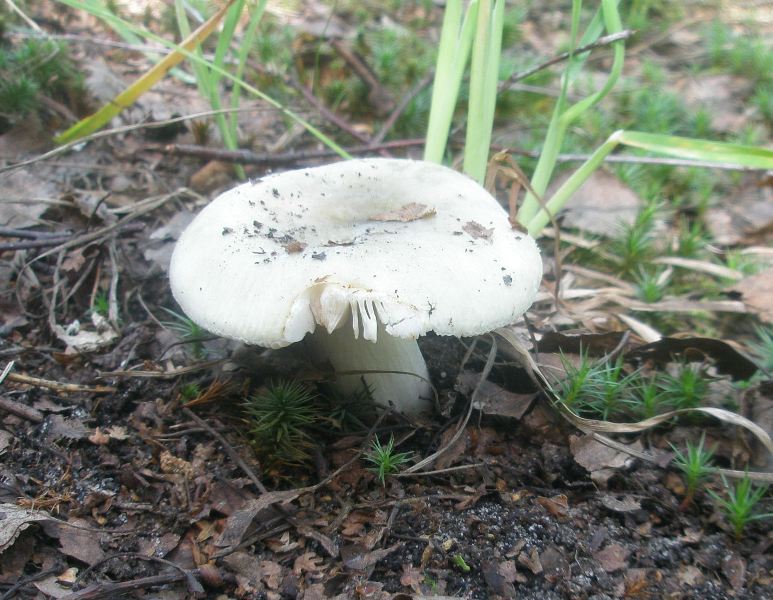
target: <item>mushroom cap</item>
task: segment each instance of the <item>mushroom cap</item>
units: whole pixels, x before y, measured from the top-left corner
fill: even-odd
[[[375,342],[379,321],[388,335],[413,339],[431,330],[440,335],[468,336],[480,334],[514,322],[533,303],[543,271],[539,251],[533,239],[511,227],[506,213],[489,193],[466,175],[433,163],[400,159],[369,158],[274,174],[237,186],[216,198],[202,210],[180,237],[173,254],[170,269],[171,288],[178,303],[191,319],[215,334],[274,349],[299,341],[319,324],[330,332],[350,322],[355,334]]]

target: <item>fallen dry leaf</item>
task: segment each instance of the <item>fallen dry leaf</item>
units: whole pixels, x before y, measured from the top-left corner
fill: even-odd
[[[544,507],[552,516],[559,517],[564,517],[568,515],[569,506],[568,503],[568,499],[566,495],[561,494],[549,498],[545,497],[538,497],[535,499],[537,503]]]
[[[735,284],[731,290],[741,294],[744,303],[750,311],[757,315],[762,322],[769,323],[773,323],[773,268],[768,268],[754,275],[745,278]]]
[[[534,575],[541,573],[543,569],[539,554],[535,548],[532,548],[529,554],[522,552],[518,555],[518,562],[530,570]]]
[[[260,578],[269,588],[274,590],[278,588],[283,574],[283,567],[278,563],[268,560],[262,560],[259,564],[258,574]]]
[[[63,417],[62,415],[52,415],[47,419],[48,427],[45,437],[47,441],[52,441],[64,438],[66,439],[81,440],[87,438],[90,433],[87,427],[80,421],[75,419]]]
[[[340,551],[341,557],[344,564],[347,568],[357,571],[365,571],[390,554],[402,546],[402,543],[397,543],[389,547],[383,549],[368,551],[365,546],[358,544],[352,544],[342,547]]]
[[[628,564],[627,559],[629,555],[629,551],[621,545],[616,543],[612,543],[603,549],[593,554],[595,560],[599,563],[603,570],[610,573],[627,568]]]
[[[601,497],[601,503],[610,510],[623,513],[636,511],[641,509],[641,505],[638,500],[630,496],[625,496],[621,500],[609,495],[605,495]]]
[[[715,242],[722,245],[738,245],[763,244],[770,241],[773,234],[773,186],[764,178],[750,174],[739,188],[734,190],[732,202],[724,202],[708,209],[704,217],[705,223]]]
[[[603,170],[597,170],[590,177],[570,198],[561,213],[562,226],[569,228],[578,229],[585,232],[610,237],[618,236],[624,226],[633,224],[643,205],[642,200],[627,186],[614,175]],[[563,173],[552,182],[544,196],[549,199],[552,195],[568,178],[572,173]]]
[[[433,216],[436,214],[436,210],[424,204],[412,202],[404,205],[395,211],[388,211],[371,216],[369,220],[378,221],[385,221],[408,222]]]
[[[480,382],[480,374],[472,371],[465,370],[460,373],[457,379],[457,388],[463,393],[468,395],[477,387],[478,391],[473,408],[487,415],[520,419],[528,410],[539,393],[521,394],[511,392],[488,380]]]
[[[607,468],[611,468],[615,469],[623,467],[630,458],[628,454],[618,451],[603,444],[595,440],[592,435],[586,435],[581,437],[575,436],[570,436],[570,450],[576,462],[590,472],[596,471]]]
[[[84,519],[71,518],[68,522],[69,527],[64,525],[57,527],[59,541],[63,553],[87,564],[90,566],[102,561],[107,556],[100,546],[98,535],[92,530],[93,526],[90,522]]]
[[[757,366],[748,358],[736,350],[732,345],[719,339],[698,337],[680,338],[667,337],[654,342],[640,346],[627,354],[627,358],[642,361],[653,361],[659,364],[682,360],[697,362],[704,362],[708,357],[721,373],[726,374],[737,380],[743,380],[748,379],[758,371]],[[771,270],[771,288],[769,292],[773,293],[773,270]],[[773,317],[773,307],[769,307],[771,311]]]
[[[481,562],[480,568],[483,574],[485,582],[489,592],[496,596],[506,598],[515,598],[515,586],[500,572],[500,565],[493,561],[485,560]]]
[[[688,108],[693,112],[703,110],[711,117],[711,126],[714,130],[727,133],[739,131],[747,124],[749,116],[746,112],[747,104],[745,100],[750,93],[750,81],[739,76],[726,74],[703,73],[681,78],[674,82],[676,89]]]
[[[311,573],[317,573],[323,570],[323,559],[313,552],[306,552],[296,558],[293,564],[293,572],[299,576],[304,572]]]
[[[560,580],[564,580],[569,578],[571,574],[571,570],[570,563],[566,556],[557,548],[553,546],[548,546],[540,555],[540,561],[542,564],[544,576],[546,580],[552,583]]]
[[[268,492],[256,498],[247,502],[230,516],[224,530],[216,544],[220,548],[232,547],[239,544],[258,513],[274,504],[288,502],[298,497],[301,493],[293,490]]]
[[[421,593],[421,583],[424,579],[425,575],[421,568],[415,567],[405,562],[402,566],[403,572],[400,579],[401,585],[411,588],[415,593]]]
[[[704,579],[702,572],[696,567],[692,565],[681,566],[677,576],[681,584],[685,586],[692,587],[700,585]]]
[[[102,432],[98,426],[95,430],[88,438],[89,441],[97,445],[105,445],[109,443],[110,438],[107,434]]]
[[[746,561],[739,555],[734,552],[723,558],[722,563],[722,572],[729,582],[732,587],[736,592],[741,590],[744,586],[746,577]]]
[[[43,523],[55,520],[49,515],[41,511],[24,509],[14,504],[0,504],[0,554],[10,547],[21,533],[24,530],[34,523]]]

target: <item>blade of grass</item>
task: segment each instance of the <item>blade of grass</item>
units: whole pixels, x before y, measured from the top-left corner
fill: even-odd
[[[470,91],[463,171],[482,184],[485,178],[495,110],[504,15],[504,0],[496,0],[492,10],[490,0],[481,0],[477,19],[475,40],[473,45],[470,74]]]
[[[79,10],[83,10],[103,20],[109,24],[118,21],[138,34],[148,39],[165,46],[176,52],[180,53],[193,62],[199,62],[208,65],[211,69],[245,90],[278,110],[284,115],[303,127],[317,139],[343,158],[352,158],[349,154],[339,145],[310,123],[294,112],[288,109],[271,97],[232,74],[197,56],[186,48],[169,41],[142,28],[117,17],[107,10],[99,8],[89,7],[79,0],[57,0],[58,2]]]
[[[111,28],[127,43],[141,47],[144,43],[141,37],[136,34],[130,29],[121,25],[119,22],[115,24],[110,24]],[[179,80],[187,84],[193,84],[196,82],[195,77],[175,67],[170,70],[170,74],[174,75]],[[161,59],[161,55],[157,52],[145,50],[140,50],[145,57],[151,62],[156,63]],[[95,6],[101,9],[100,0],[84,0],[91,6]]]
[[[438,163],[442,162],[464,71],[471,49],[479,12],[479,0],[473,0],[469,5],[462,20],[462,0],[448,0],[445,11],[441,34],[432,95],[430,115],[426,138],[424,156],[425,160]]]
[[[550,219],[548,212],[555,216],[568,200],[602,163],[606,157],[620,144],[659,153],[687,159],[694,159],[710,162],[738,165],[744,167],[759,169],[773,169],[773,150],[751,146],[692,139],[675,136],[621,130],[612,134],[604,144],[598,148],[578,170],[574,172],[553,195],[547,203],[545,209],[540,210],[527,224],[529,235],[538,236]]]
[[[245,69],[250,52],[254,46],[258,26],[266,9],[267,4],[267,0],[260,0],[252,10],[251,15],[240,44],[237,57],[238,62],[234,75],[237,79],[241,80]],[[240,103],[242,88],[241,86],[235,86],[231,93],[231,107],[235,111],[229,117],[229,127],[236,133],[238,124],[238,114],[236,111],[239,107]]]
[[[222,75],[210,70],[204,63],[195,62],[192,66],[195,73],[197,86],[201,95],[209,101],[212,108],[217,111],[222,109],[219,85]],[[225,16],[222,30],[219,35],[213,62],[218,67],[225,70],[225,56],[244,6],[244,0],[236,0]],[[215,120],[222,137],[225,147],[229,150],[236,150],[238,146],[236,129],[230,127],[230,123],[222,112],[215,116]],[[185,7],[184,0],[175,0],[175,13],[181,37],[186,38],[191,34],[191,30]],[[242,165],[235,165],[236,175],[243,180],[246,176]],[[200,46],[197,46],[194,51],[197,57],[203,60],[204,56]]]
[[[537,194],[543,195],[551,178],[566,132],[573,121],[604,98],[615,85],[622,71],[624,60],[624,40],[613,44],[613,62],[608,78],[600,90],[565,109],[566,97],[569,85],[575,80],[588,56],[584,54],[572,57],[562,78],[562,88],[553,113],[540,157],[531,180],[532,187]],[[573,0],[572,23],[572,48],[588,45],[600,37],[604,29],[610,35],[621,32],[623,29],[617,5],[620,0],[602,0],[601,6],[589,25],[579,44],[575,43],[582,2],[578,0]],[[540,209],[539,202],[533,194],[527,193],[518,215],[519,221],[526,226]]]
[[[166,56],[125,90],[95,113],[83,119],[55,138],[56,144],[62,144],[95,132],[133,103],[144,93],[164,77],[171,68],[181,62],[185,57],[181,50],[192,50],[204,39],[210,35],[234,0],[230,0],[208,20],[186,38],[180,46],[180,50],[175,50]],[[65,0],[65,4],[71,4]]]

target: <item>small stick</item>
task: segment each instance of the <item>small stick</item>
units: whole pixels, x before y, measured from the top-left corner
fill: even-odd
[[[384,123],[379,131],[370,141],[370,145],[378,144],[382,143],[387,134],[392,128],[399,117],[405,110],[410,102],[426,87],[431,83],[434,77],[434,71],[431,71],[415,86],[403,98]]]
[[[0,252],[13,251],[38,248],[58,245],[71,239],[71,236],[61,236],[51,238],[14,242],[0,243]]]
[[[268,491],[250,466],[246,463],[225,438],[205,421],[188,408],[183,407],[182,410],[184,414],[195,422],[217,440],[231,459],[248,477],[253,483],[260,493],[267,493]]]
[[[22,418],[35,423],[39,423],[43,421],[44,417],[41,412],[34,408],[20,403],[7,398],[0,397],[0,410],[3,410],[20,418]]]
[[[307,102],[319,112],[321,116],[356,139],[364,143],[368,143],[368,138],[330,109],[319,99],[305,85],[289,75],[284,78],[286,84],[298,90],[304,97]]]
[[[62,393],[73,393],[77,392],[96,393],[112,393],[117,391],[115,387],[107,386],[91,386],[53,381],[16,373],[9,373],[6,380],[18,383],[47,388]]]
[[[72,234],[69,232],[65,233],[53,232],[47,232],[34,230],[18,229],[4,226],[0,226],[0,236],[9,237],[13,237],[25,239],[33,239],[35,240],[49,238],[67,237]]]
[[[162,147],[154,146],[147,146],[146,149],[157,150],[161,149],[172,155],[192,156],[201,158],[226,162],[239,162],[243,164],[255,164],[265,166],[274,166],[292,163],[340,156],[333,151],[328,150],[286,153],[282,154],[256,153],[246,150],[226,150],[187,144],[169,144]],[[358,146],[345,149],[351,154],[365,154],[377,151],[403,148],[424,145],[425,139],[415,139],[397,140],[368,145]]]
[[[564,52],[542,63],[524,71],[519,72],[512,75],[498,86],[498,91],[503,91],[507,89],[515,83],[522,80],[539,71],[558,63],[568,59],[573,56],[629,38],[636,33],[634,30],[624,30],[619,32],[598,38],[596,41],[581,47],[577,48],[571,52]]]
[[[121,595],[132,590],[137,590],[180,582],[188,580],[189,576],[188,572],[175,571],[164,574],[146,577],[118,583],[106,582],[92,585],[82,590],[62,597],[62,600],[93,600]]]

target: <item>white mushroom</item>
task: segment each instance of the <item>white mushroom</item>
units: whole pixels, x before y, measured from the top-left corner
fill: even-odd
[[[305,339],[317,357],[326,359],[340,375],[336,379],[344,391],[360,390],[364,379],[379,406],[391,405],[405,414],[415,415],[431,408],[427,369],[415,339],[430,330],[440,335],[474,336],[512,323],[528,309],[536,294],[543,269],[535,240],[511,227],[506,214],[493,197],[469,177],[433,163],[395,159],[362,159],[271,175],[227,191],[205,207],[180,237],[171,260],[170,277],[173,294],[189,318],[215,334],[270,348],[283,347]]]

